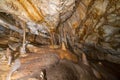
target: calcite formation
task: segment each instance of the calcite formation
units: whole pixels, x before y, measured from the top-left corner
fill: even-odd
[[[65,19],[66,18],[66,19],[70,16],[67,15],[69,11],[71,13],[68,15],[71,15],[73,11],[73,9],[75,6],[75,0],[0,0],[0,12],[4,12],[8,14],[13,14],[11,15],[17,16],[17,18],[22,20],[25,21],[28,27],[34,34],[38,34],[38,32],[36,31],[42,30],[42,26],[43,28],[45,27],[49,29],[47,30],[54,29],[55,29],[61,21],[64,21],[63,18]],[[68,17],[64,17],[64,16],[68,16]]]
[[[99,1],[91,0],[0,0],[0,24],[4,26],[21,34],[23,33],[23,28],[22,24],[25,23],[24,27],[26,31],[26,32],[30,32],[33,34],[42,36],[43,38],[38,39],[31,41],[34,42],[41,42],[43,45],[45,42],[50,45],[52,38],[54,44],[62,45],[64,43],[67,48],[71,47],[76,54],[80,56],[79,52],[83,51],[87,54],[89,52],[88,56],[92,56],[90,57],[97,59],[98,58],[104,60],[104,59],[110,61],[118,63],[120,63],[119,56],[120,50],[119,46],[120,42],[120,34],[120,26],[119,22],[120,16],[119,18],[120,10],[120,1],[118,0],[97,0]],[[96,51],[100,52],[102,54],[96,54]],[[42,39],[46,39],[47,40],[42,40]],[[93,51],[93,47],[95,48]],[[90,55],[94,55],[94,58],[93,56]]]
[[[57,80],[55,79],[62,80],[80,80],[78,79],[87,80],[117,80],[117,79],[116,74],[120,77],[119,76],[119,71],[117,70],[119,66],[115,66],[115,68],[112,67],[115,63],[118,65],[120,64],[120,0],[0,0],[0,44],[1,52],[0,57],[2,61],[3,61],[5,54],[5,50],[9,48],[12,52],[8,51],[6,52],[11,54],[7,57],[12,57],[11,61],[15,60],[15,65],[12,67],[7,79],[9,80],[10,76],[15,79],[19,78],[20,79],[26,80],[29,78],[40,78],[44,77],[44,80],[47,78],[49,80]],[[29,53],[27,57],[21,58],[18,59],[19,55],[18,54],[23,51]],[[113,62],[111,66],[107,63],[105,61]],[[97,62],[96,64],[92,63],[92,60]],[[114,77],[113,72],[117,72]],[[86,57],[87,57],[89,61],[88,63]],[[111,67],[109,72],[109,66]],[[21,63],[18,62],[20,59]],[[16,63],[17,59],[18,63]],[[18,70],[18,72],[14,71]],[[24,49],[27,48],[27,50]],[[107,68],[104,67],[107,66]]]

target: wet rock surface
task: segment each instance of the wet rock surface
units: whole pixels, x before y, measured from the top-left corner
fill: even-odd
[[[5,80],[6,74],[8,72],[9,68],[4,60],[9,60],[9,57],[14,57],[12,61],[16,60],[16,53],[19,54],[21,48],[21,51],[29,53],[25,58],[19,58],[17,69],[18,67],[18,72],[15,71],[13,77],[16,73],[17,78],[23,79],[25,80],[29,78],[34,80],[36,76],[39,79],[45,78],[52,79],[62,79],[69,80],[70,78],[74,80],[83,79],[88,80],[92,79],[111,80],[119,80],[119,76],[120,52],[120,0],[14,0],[16,1],[10,0],[0,0],[0,53],[0,79]],[[82,62],[82,56],[83,52],[86,55],[91,64],[91,60],[99,61],[90,65],[86,65]],[[7,57],[6,55],[6,49],[10,48],[11,52]],[[26,46],[27,42],[33,44],[37,45],[37,47],[33,46]],[[55,74],[55,70],[56,72],[62,75]],[[40,48],[42,46],[49,46],[45,47]],[[24,49],[27,47],[28,51]],[[17,74],[21,75],[20,78]],[[15,69],[15,65],[14,66],[13,70]],[[71,74],[72,76],[67,77]],[[22,65],[20,66],[20,61]],[[19,72],[24,73],[20,74]],[[41,69],[42,66],[42,71]],[[40,73],[40,78],[39,76]]]
[[[120,63],[119,55],[120,53],[120,34],[120,21],[120,15],[119,17],[120,12],[119,7],[120,9],[120,1],[118,0],[101,0],[97,1],[93,0],[86,1],[88,0],[66,0],[68,1],[60,0],[48,0],[50,1],[44,0],[32,0],[26,1],[22,0],[18,1],[6,0],[1,0],[0,11],[0,25],[1,25],[14,31],[18,34],[17,39],[19,35],[20,40],[22,38],[20,37],[23,32],[23,28],[26,28],[26,32],[29,33],[31,39],[26,38],[28,41],[33,42],[38,44],[49,45],[51,44],[52,39],[54,44],[61,45],[63,41],[64,42],[66,47],[70,49],[75,53],[80,56],[81,54],[81,50],[86,53],[88,53],[88,56],[92,58],[96,58],[99,60],[107,60],[116,63]],[[96,54],[97,50],[98,51],[104,55],[100,56],[102,54]],[[3,43],[7,44],[7,41],[5,37],[5,42]],[[78,46],[82,44],[82,47]],[[94,47],[96,49],[90,49]],[[90,56],[92,55],[96,56],[94,57]],[[36,35],[40,35],[36,37],[35,38]],[[88,45],[90,46],[88,48],[87,44]],[[4,31],[2,28],[0,29]],[[14,37],[16,37],[15,34]],[[34,37],[31,36],[34,35]],[[19,42],[22,40],[18,41]],[[100,51],[103,50],[102,52]],[[105,55],[107,56],[102,56]],[[24,27],[23,26],[24,23]]]

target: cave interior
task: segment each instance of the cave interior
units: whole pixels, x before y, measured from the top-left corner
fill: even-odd
[[[120,0],[0,0],[0,80],[120,80]]]

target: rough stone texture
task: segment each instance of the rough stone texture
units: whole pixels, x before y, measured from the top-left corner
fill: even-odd
[[[50,32],[54,32],[54,35],[56,44],[61,45],[63,41],[64,42],[67,48],[72,49],[70,48],[74,49],[72,51],[76,53],[76,55],[82,55],[79,53],[83,52],[88,53],[87,55],[93,59],[106,60],[113,62],[120,63],[119,55],[120,55],[120,5],[120,1],[118,0],[15,0],[13,4],[13,0],[0,0],[0,12],[4,12],[7,15],[3,14],[5,15],[0,15],[0,24],[4,26],[6,26],[13,30],[17,32],[22,33],[21,29],[14,27],[17,26],[18,24],[20,28],[21,27],[20,22],[22,23],[19,19],[26,22],[26,26],[29,28],[31,33],[39,35],[42,35],[42,37],[46,37],[49,39],[48,42],[53,38],[51,35],[52,33]],[[9,23],[12,19],[12,22],[16,22],[16,25],[14,26]],[[6,19],[6,22],[3,20],[6,15],[5,21]],[[90,55],[94,54],[94,57]],[[10,14],[9,17],[7,14]],[[25,32],[29,32],[29,30],[27,31]]]
[[[63,24],[61,24],[62,28],[66,30],[61,31],[63,32],[65,36],[63,36],[64,40],[68,40],[67,42],[71,43],[70,44],[69,46],[73,48],[74,48],[74,50],[77,54],[81,52],[81,50],[85,52],[89,57],[91,56],[93,59],[106,60],[117,63],[120,63],[120,56],[119,58],[120,52],[119,50],[120,46],[120,23],[119,25],[120,21],[120,1],[118,0],[84,0],[80,0],[79,3],[78,3],[75,11],[69,19]],[[95,56],[93,57],[92,57],[92,53]],[[68,37],[65,37],[66,36]]]
[[[72,12],[74,7],[75,7],[75,0],[0,0],[0,12],[3,12],[11,14],[17,16],[17,18],[19,18],[29,24],[27,25],[31,27],[27,27],[32,30],[31,31],[35,32],[37,30],[42,30],[40,29],[36,27],[35,27],[38,29],[34,30],[34,28],[31,28],[35,26],[34,24],[37,23],[42,23],[39,25],[40,27],[42,26],[46,27],[46,26],[51,29],[55,29],[58,25],[63,18],[59,18],[65,15],[69,17],[66,17],[64,17],[64,19],[70,17],[69,16],[65,14],[69,13],[67,12]],[[37,34],[36,32],[35,34]]]
[[[52,74],[52,76],[48,75],[47,75],[50,79],[54,80],[53,76],[57,76],[60,80],[64,78],[66,78],[65,80],[72,78],[78,79],[78,74],[83,77],[79,77],[79,79],[83,79],[87,80],[92,79],[94,75],[93,72],[97,74],[94,70],[92,71],[91,67],[93,66],[101,75],[103,79],[100,80],[117,80],[111,74],[115,73],[116,75],[120,73],[118,70],[119,70],[119,66],[115,67],[113,63],[111,69],[110,67],[110,71],[106,72],[108,68],[104,68],[104,64],[105,66],[109,62],[102,64],[102,62],[98,62],[100,65],[85,66],[85,65],[81,63],[78,67],[78,64],[73,69],[73,65],[76,65],[71,62],[75,62],[81,62],[81,54],[84,53],[86,54],[88,59],[91,60],[99,60],[97,61],[106,60],[115,63],[120,64],[120,9],[120,0],[0,0],[0,47],[8,48],[8,45],[12,45],[14,49],[14,44],[21,44],[22,42],[22,38],[21,33],[22,35],[25,30],[27,34],[26,38],[27,40],[28,41],[34,44],[41,45],[45,45],[50,46],[52,42],[52,40],[55,45],[59,46],[56,50],[57,53],[60,57],[60,59],[66,59],[70,61],[72,61],[67,63],[61,62],[56,67],[48,69],[48,74],[55,73],[57,69],[59,74],[65,74],[63,75]],[[47,62],[49,63],[54,62],[54,58],[56,60],[55,56],[53,57],[48,57],[51,55],[39,57],[37,52],[45,53],[48,49],[51,53],[54,50],[43,47],[42,49],[39,49],[39,47],[30,48],[30,45],[29,47],[29,51],[37,53],[37,55],[29,56],[29,58],[26,57],[26,62],[23,57],[22,61],[23,65],[19,68],[19,72],[24,73],[23,74],[19,74],[24,78],[32,71],[37,73],[32,76],[39,76],[38,72],[42,71],[38,71],[42,64],[46,66]],[[2,74],[0,78],[1,79],[5,80],[6,74],[8,72],[8,68],[4,66],[6,64],[0,64],[0,74],[4,73]],[[71,51],[66,51],[58,50],[58,48],[61,48],[62,44],[64,44],[64,48],[69,50]],[[3,60],[2,56],[5,56],[3,52],[1,55],[0,53],[0,60]],[[76,70],[81,71],[76,74]],[[68,75],[73,75],[72,77],[68,77]],[[41,59],[45,60],[45,62],[43,60],[41,63]],[[31,69],[26,69],[26,67],[28,67]],[[70,73],[66,74],[66,73],[70,71]],[[35,62],[36,63],[31,63],[31,62]],[[3,70],[6,68],[7,70]],[[55,63],[52,64],[56,64],[56,62]],[[27,60],[32,60],[30,61]],[[117,73],[114,72],[119,72]],[[82,74],[79,73],[84,73]],[[79,61],[78,60],[79,57]]]

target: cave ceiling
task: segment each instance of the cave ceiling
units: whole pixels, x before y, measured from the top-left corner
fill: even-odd
[[[11,36],[15,38],[16,39],[12,41],[20,42],[19,38],[21,38],[21,36],[24,32],[25,31],[26,32],[28,36],[26,36],[27,40],[31,42],[35,42],[41,44],[45,44],[50,45],[51,43],[51,37],[52,39],[54,44],[59,45],[63,43],[65,44],[66,48],[71,50],[75,55],[80,56],[82,52],[86,53],[89,58],[100,60],[105,60],[116,63],[120,64],[120,0],[0,0],[0,35],[1,40],[0,45],[6,44],[6,45],[10,42],[7,40],[11,38],[8,37]],[[34,36],[38,36],[37,37],[33,39]],[[7,35],[11,33],[11,35]]]

